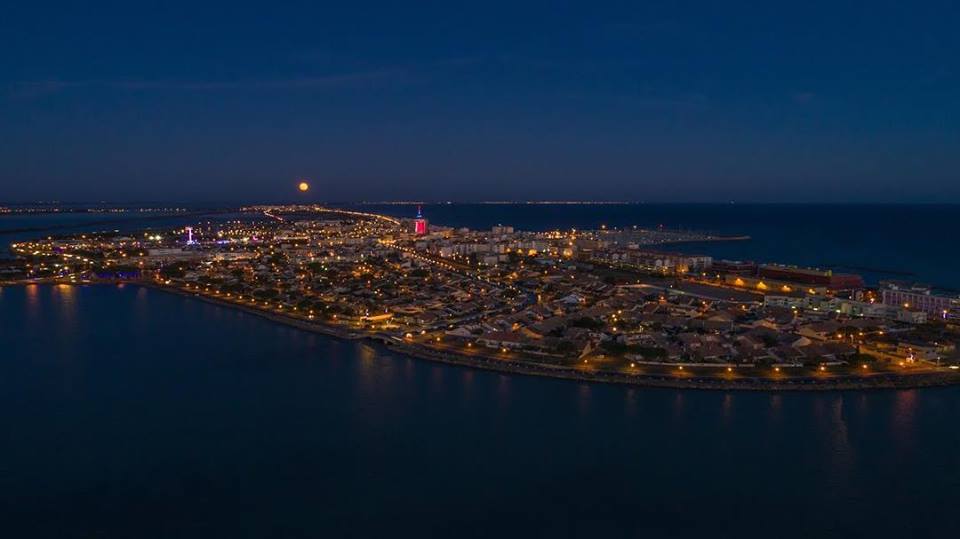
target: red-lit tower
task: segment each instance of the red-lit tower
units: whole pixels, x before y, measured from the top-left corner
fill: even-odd
[[[418,206],[417,216],[414,222],[414,231],[416,235],[426,235],[428,231],[428,224],[427,220],[423,217],[422,212],[422,208]]]

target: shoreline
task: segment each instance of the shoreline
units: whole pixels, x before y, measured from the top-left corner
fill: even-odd
[[[382,345],[387,349],[421,360],[487,371],[591,383],[601,383],[640,387],[679,389],[755,391],[821,391],[911,389],[960,385],[960,372],[949,371],[908,374],[896,374],[846,375],[822,379],[810,377],[800,377],[781,380],[755,377],[727,378],[712,376],[678,376],[666,374],[632,374],[607,371],[587,371],[549,364],[495,359],[481,356],[469,356],[393,340],[389,337],[345,330],[320,323],[304,321],[220,299],[146,282],[131,281],[116,283],[140,286],[237,310],[305,331],[343,340],[362,341]]]
[[[395,340],[387,336],[343,329],[318,322],[312,322],[270,312],[226,300],[143,281],[116,281],[65,283],[54,280],[44,280],[29,282],[5,282],[1,286],[13,286],[66,284],[71,286],[92,285],[125,285],[138,286],[233,309],[300,330],[346,341],[361,341],[382,346],[387,349],[419,360],[493,372],[580,382],[612,384],[633,387],[642,387],[723,391],[818,392],[826,391],[915,389],[960,385],[960,371],[925,372],[912,374],[883,373],[864,375],[839,375],[828,378],[803,377],[787,378],[781,380],[751,376],[739,378],[726,378],[718,376],[626,373],[600,370],[589,371],[551,364],[466,355]]]

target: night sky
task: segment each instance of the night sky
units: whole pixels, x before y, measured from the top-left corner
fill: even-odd
[[[505,2],[208,2],[6,2],[0,15],[0,201],[184,201],[581,199],[662,202],[960,202],[960,4],[954,1],[784,2],[519,2]],[[306,198],[294,189],[302,176],[314,184]]]

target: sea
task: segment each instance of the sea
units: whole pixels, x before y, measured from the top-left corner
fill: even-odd
[[[0,287],[0,527],[5,537],[671,537],[948,537],[960,534],[960,388],[783,393],[676,390],[604,385],[489,372],[425,362],[364,342],[338,340],[280,325],[247,313],[135,285],[32,285]],[[953,239],[960,208],[947,206],[685,207],[428,205],[422,211],[432,222],[479,228],[501,223],[529,229],[649,225],[751,235],[751,241],[688,245],[705,254],[810,265],[849,264],[886,271],[911,271],[917,280],[958,287],[957,254]],[[844,247],[875,255],[867,262],[847,254]],[[417,208],[389,206],[399,216]]]

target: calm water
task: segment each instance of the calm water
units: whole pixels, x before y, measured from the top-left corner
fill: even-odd
[[[425,363],[362,344],[341,342],[291,329],[240,312],[137,287],[33,287],[0,289],[0,524],[6,537],[608,537],[949,537],[960,533],[960,433],[960,389],[783,395],[636,389],[487,373]]]

